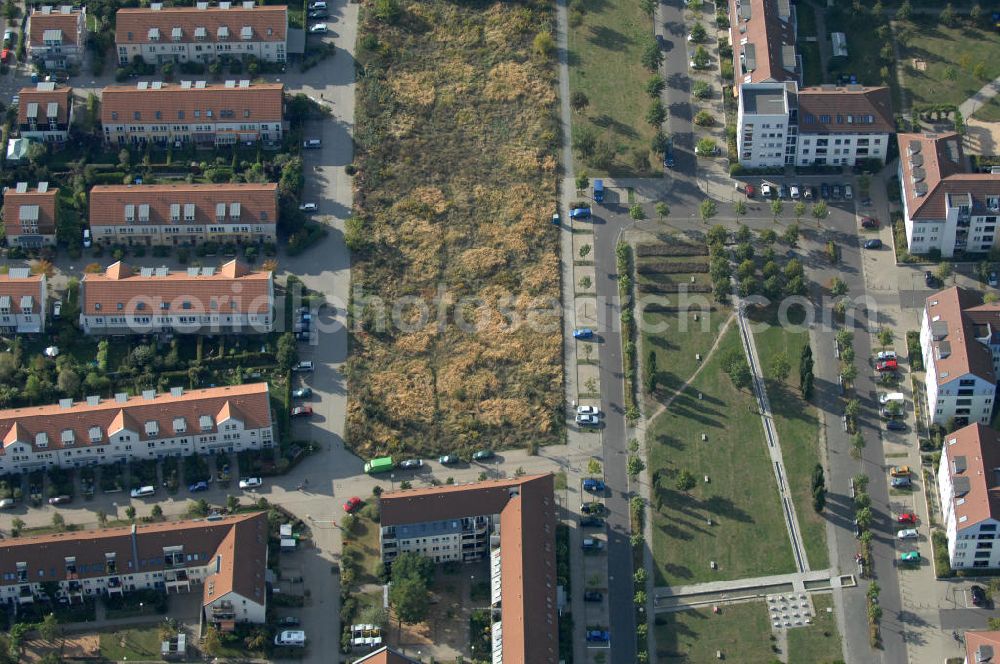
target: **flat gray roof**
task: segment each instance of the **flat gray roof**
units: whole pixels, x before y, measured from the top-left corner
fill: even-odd
[[[742,86],[740,93],[743,98],[744,113],[761,114],[785,114],[785,95],[781,90],[775,89],[755,89],[748,86]]]

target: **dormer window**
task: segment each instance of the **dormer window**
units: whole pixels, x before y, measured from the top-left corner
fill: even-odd
[[[1000,196],[987,196],[986,199],[987,207],[992,210],[1000,210]]]
[[[75,442],[75,435],[73,429],[66,429],[61,432],[61,441],[63,445],[73,445]]]
[[[158,422],[155,420],[150,420],[145,422],[145,432],[147,436],[153,437],[158,435]]]
[[[213,427],[214,423],[212,417],[207,415],[203,415],[199,417],[199,424],[201,431],[210,431]]]
[[[207,31],[205,27],[196,27],[194,33],[196,41],[204,41],[207,37]]]
[[[183,417],[173,418],[172,426],[175,433],[184,433],[186,430],[186,421]]]
[[[47,433],[43,432],[38,432],[35,437],[35,443],[36,447],[43,448],[47,448],[48,444],[48,440]]]
[[[94,426],[89,428],[89,436],[90,442],[94,443],[102,441],[102,429],[98,426]]]
[[[182,38],[183,33],[182,28],[178,27],[174,27],[172,30],[172,40],[175,42],[180,42]]]
[[[217,32],[217,38],[221,41],[227,40],[229,37],[229,30],[227,26],[219,26]]]
[[[159,28],[153,27],[148,30],[148,37],[149,41],[154,42],[158,42],[160,38]]]
[[[244,40],[251,40],[253,37],[253,30],[252,26],[244,26],[241,30],[241,38]]]
[[[180,221],[181,209],[180,204],[175,203],[170,205],[170,209],[171,221]]]

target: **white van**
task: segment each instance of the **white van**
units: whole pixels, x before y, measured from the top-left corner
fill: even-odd
[[[144,486],[131,490],[131,498],[138,498],[147,497],[155,494],[155,487],[150,485]]]
[[[6,498],[4,499],[0,499],[0,509],[7,509],[15,507],[15,502],[13,498]]]
[[[274,639],[274,644],[280,646],[304,647],[305,643],[305,632],[301,630],[285,630],[276,635]]]
[[[92,238],[91,233],[89,229],[83,229],[83,248],[90,248],[92,245]]]
[[[903,402],[905,401],[904,394],[897,392],[892,393],[885,393],[879,395],[879,401],[881,405],[885,405],[889,403],[894,401]]]

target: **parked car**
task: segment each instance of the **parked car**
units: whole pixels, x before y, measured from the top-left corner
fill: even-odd
[[[580,425],[597,426],[600,422],[599,416],[592,414],[576,414],[575,419],[576,423]]]
[[[890,475],[893,477],[909,477],[911,474],[911,470],[909,466],[903,465],[905,466],[892,466],[890,469]]]
[[[280,626],[300,626],[300,619],[295,616],[284,616],[279,619],[277,623]]]
[[[610,633],[606,630],[588,630],[586,633],[586,642],[600,642],[605,643],[610,641]]]
[[[590,515],[595,515],[604,514],[606,508],[603,503],[594,501],[596,502],[583,503],[581,506],[581,512]]]
[[[897,355],[895,351],[889,350],[885,351],[880,351],[875,354],[876,361],[882,361],[897,360]],[[895,400],[902,401],[904,398],[901,393],[891,393],[883,396],[886,397],[886,401]],[[895,394],[899,394],[898,398],[896,398]],[[880,402],[882,401],[882,397],[880,397]]]
[[[61,300],[55,300],[53,307],[53,318],[56,319],[60,318],[61,314],[62,303]]]
[[[812,186],[806,186],[803,190],[803,197],[808,200],[812,200],[816,198],[816,187]]]
[[[673,149],[672,140],[668,139],[664,152],[663,164],[665,168],[673,168],[675,164],[674,152]]]
[[[875,238],[877,239],[870,239],[866,241],[863,245],[865,249],[880,249],[882,246],[882,240]]]
[[[604,549],[604,542],[600,540],[592,538],[584,538],[581,544],[583,550],[588,551],[598,551]]]
[[[439,457],[438,462],[443,465],[451,465],[455,464],[459,462],[459,458],[454,455],[444,455]]]
[[[593,493],[603,493],[606,489],[606,485],[603,480],[592,478],[585,478],[582,483],[583,489],[586,491]]]
[[[823,182],[820,186],[820,194],[821,198],[826,199],[830,199],[830,187],[827,183]]]
[[[7,509],[15,507],[15,500],[12,498],[5,498],[0,500],[0,509]]]
[[[578,415],[600,415],[600,411],[598,407],[594,406],[582,406],[578,406],[576,411]]]
[[[889,372],[894,371],[898,369],[898,365],[897,360],[891,359],[880,362],[877,362],[875,368],[877,372]]]
[[[885,407],[881,407],[880,410],[880,414],[883,418],[888,419],[895,419],[903,417],[904,413],[902,409],[896,410],[895,408]]]
[[[871,229],[878,229],[880,225],[879,220],[873,217],[869,216],[863,216],[861,220],[861,224],[862,228]]]
[[[328,28],[326,23],[318,23],[309,27],[309,32],[313,34],[323,34],[327,32]]]
[[[924,275],[925,285],[929,288],[935,288],[938,282],[938,281],[934,274],[930,271],[925,271]]]
[[[298,210],[308,213],[318,212],[318,204],[313,202],[301,203]]]
[[[747,184],[745,187],[745,194],[747,198],[755,198],[756,191],[753,185]]]
[[[797,200],[797,199],[801,198],[801,191],[799,185],[793,184],[790,188],[790,197]]]
[[[886,422],[886,426],[887,430],[902,431],[906,430],[906,424],[902,420],[896,419],[891,419]]]
[[[359,497],[355,496],[349,499],[343,504],[343,508],[346,513],[352,513],[358,509],[362,506],[362,501]]]
[[[208,483],[205,481],[201,481],[190,484],[188,488],[190,492],[200,492],[208,490]]]
[[[58,495],[48,499],[48,504],[53,505],[59,505],[68,503],[72,500],[71,496],[67,495]]]
[[[984,588],[978,585],[972,585],[970,588],[970,594],[972,602],[974,606],[986,606],[988,602],[987,596]]]
[[[892,488],[908,488],[912,486],[912,483],[909,477],[893,477],[890,483]]]
[[[249,477],[239,480],[239,489],[246,490],[260,487],[263,483],[261,477]]]
[[[853,522],[854,533],[856,538],[860,539],[863,533],[863,530],[859,522],[855,519]]]
[[[310,387],[302,387],[292,391],[292,397],[298,399],[304,399],[312,397],[312,391]]]
[[[309,406],[298,406],[291,409],[290,417],[310,417],[313,413],[313,409]]]
[[[603,600],[603,594],[599,591],[584,591],[584,602],[599,602]]]
[[[303,143],[303,148],[308,149],[317,149],[321,148],[322,144],[321,139],[317,138],[306,139]]]
[[[761,193],[763,197],[768,198],[773,198],[775,194],[773,186],[769,183],[763,183],[761,186]]]
[[[832,187],[831,194],[832,198],[837,199],[841,198],[842,194],[842,187],[838,184],[834,184]]]
[[[83,229],[83,236],[82,243],[84,248],[90,248],[92,245],[92,238],[90,229]]]
[[[276,635],[274,639],[274,644],[278,646],[299,647],[305,647],[305,632],[301,630],[285,630]]]
[[[849,200],[853,200],[853,190],[852,185],[846,184],[844,187],[844,195],[845,199]]]
[[[897,392],[894,393],[881,393],[878,398],[881,405],[885,405],[892,401],[897,401],[904,402],[904,394]],[[880,360],[890,358],[876,357]],[[894,353],[892,357],[895,357]]]
[[[492,459],[495,455],[494,451],[490,449],[484,449],[476,452],[472,455],[473,460],[480,461]]]
[[[666,41],[663,35],[658,34],[656,37],[657,44],[660,50],[666,50],[667,46]]]
[[[308,8],[309,10],[328,9],[326,0],[316,0],[309,3]]]
[[[561,224],[561,218],[559,212],[555,212],[552,216],[552,224],[555,226],[560,226]]]
[[[583,207],[572,208],[569,215],[571,219],[583,219],[590,218],[591,214],[591,208],[588,206],[581,206]]]
[[[573,330],[573,337],[577,339],[591,339],[594,335],[594,331],[589,328],[578,328]]]
[[[917,516],[913,513],[902,513],[897,516],[897,523],[904,524],[915,524],[917,521]]]
[[[407,459],[400,462],[399,467],[401,469],[418,469],[422,467],[423,463],[422,459]]]
[[[314,365],[312,361],[300,361],[294,368],[293,366],[293,371],[298,372],[312,372],[314,369]]]
[[[328,11],[321,9],[308,12],[308,18],[312,19],[327,18],[328,16]]]
[[[788,199],[790,196],[790,187],[786,184],[782,183],[779,188],[779,195],[778,193],[780,199]]]
[[[603,519],[599,517],[595,516],[588,516],[580,518],[580,528],[597,528],[604,527],[605,523]]]
[[[912,551],[908,552],[905,552],[900,555],[900,562],[914,562],[919,563],[921,559],[920,553],[917,551]]]
[[[917,530],[913,528],[903,529],[897,532],[897,538],[902,540],[907,539],[917,539],[919,535]]]

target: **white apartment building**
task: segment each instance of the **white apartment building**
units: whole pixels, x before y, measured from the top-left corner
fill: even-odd
[[[982,424],[974,423],[946,436],[938,470],[938,486],[943,515],[943,523],[947,536],[950,565],[955,569],[1000,567],[1000,458],[1000,434]]]
[[[228,243],[248,243],[275,242],[279,211],[277,183],[222,183],[216,184],[96,185],[90,191],[89,220],[94,242],[105,244],[194,246],[205,242]]]
[[[101,119],[106,143],[121,145],[154,142],[164,145],[172,143],[176,145],[190,142],[207,147],[262,142],[267,148],[279,144],[284,133],[283,112],[284,88],[282,83],[253,83],[249,80],[232,80],[219,84],[209,84],[205,81],[182,80],[179,84],[140,81],[134,86],[109,86],[102,90]]]
[[[955,132],[942,134],[902,134],[898,136],[900,159],[899,173],[908,250],[915,254],[926,254],[937,251],[944,257],[988,252],[998,244],[996,229],[1000,210],[1000,173],[968,173],[961,139]]]
[[[96,596],[121,596],[137,590],[155,590],[168,594],[202,592],[202,607],[207,621],[229,630],[237,623],[264,623],[266,610],[265,572],[267,565],[268,523],[264,512],[219,517],[215,520],[181,521],[7,539],[0,543],[0,603],[10,605],[28,605],[45,596],[45,583],[58,583],[57,597],[72,603]]]
[[[921,323],[920,338],[926,375],[925,386],[930,419],[937,424],[944,425],[954,418],[954,424],[961,425],[977,422],[987,425],[991,420],[996,392],[997,375],[1000,368],[1000,304],[983,304],[978,294],[958,287],[951,287],[927,297]]]
[[[275,444],[267,382],[186,391],[178,387],[160,395],[150,389],[135,397],[122,393],[109,400],[92,395],[80,403],[65,398],[57,404],[0,410],[0,475],[54,466],[69,468],[147,459],[269,448]]]
[[[30,60],[48,69],[64,69],[71,65],[81,65],[88,35],[87,25],[86,6],[63,5],[58,7],[44,6],[34,8],[28,16],[26,50]]]
[[[158,334],[235,334],[239,333],[266,334],[274,330],[274,300],[273,277],[271,271],[252,271],[238,260],[232,260],[218,269],[209,267],[193,267],[179,271],[170,271],[166,268],[133,268],[121,262],[113,263],[103,274],[86,274],[80,284],[80,326],[85,333],[101,335]]]
[[[197,2],[194,7],[164,7],[163,3],[155,2],[148,8],[123,8],[116,11],[116,45],[119,64],[126,65],[138,57],[150,64],[193,62],[207,63],[223,55],[238,58],[252,56],[267,62],[285,62],[287,55],[287,39],[288,23],[286,6],[257,6],[251,1],[239,2],[219,2],[217,6],[212,6],[207,2]]]
[[[46,278],[44,274],[32,275],[29,268],[10,268],[6,274],[0,274],[0,332],[7,334],[32,334],[44,332],[46,324],[47,292]]]
[[[794,158],[795,138],[792,132],[791,111],[795,89],[794,83],[767,82],[742,85],[738,101],[738,123],[737,142],[741,165],[752,168],[782,167],[787,163],[786,152]]]

